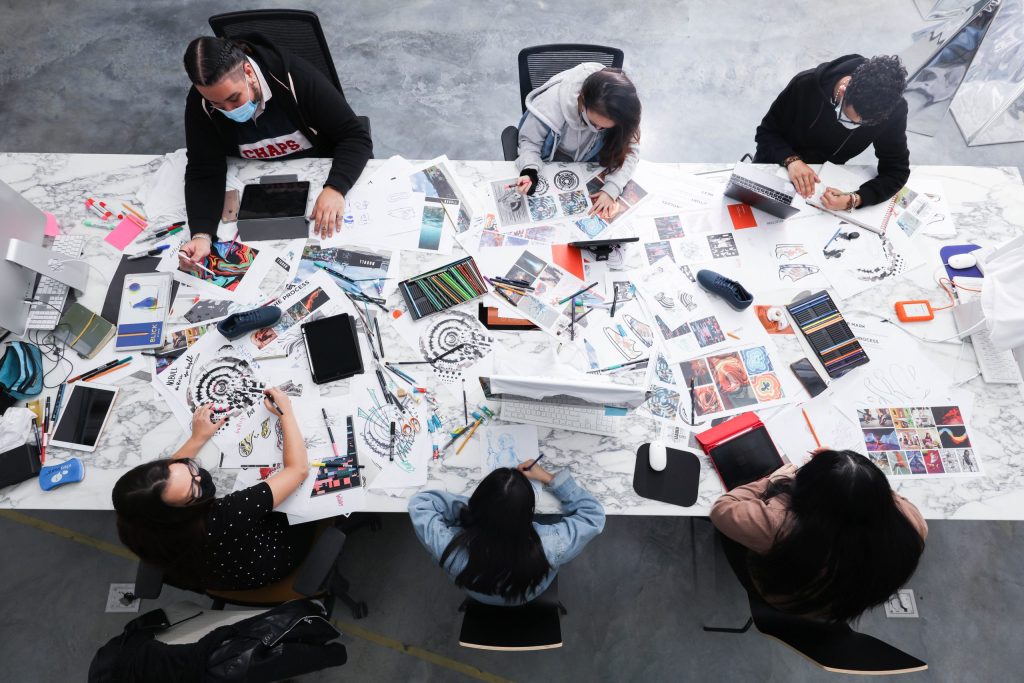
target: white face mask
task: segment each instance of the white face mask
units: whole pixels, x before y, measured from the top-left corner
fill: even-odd
[[[581,118],[588,129],[589,130],[595,133],[599,133],[606,129],[604,129],[599,127],[593,124],[589,117],[585,108],[581,110]]]
[[[844,97],[841,97],[835,109],[838,122],[845,128],[851,130],[858,128],[862,123],[852,121],[843,113]]]

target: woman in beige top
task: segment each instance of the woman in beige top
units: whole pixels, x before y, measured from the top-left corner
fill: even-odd
[[[884,602],[913,575],[923,549],[928,527],[915,505],[893,492],[885,475],[864,456],[852,451],[821,450],[801,469],[788,464],[767,477],[725,493],[712,505],[711,520],[720,532],[749,549],[748,564],[754,584],[767,601],[783,611],[820,617],[833,621],[848,621]]]

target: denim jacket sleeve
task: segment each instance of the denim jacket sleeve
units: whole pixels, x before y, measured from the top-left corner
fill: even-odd
[[[410,499],[408,508],[414,532],[427,550],[439,561],[442,554],[459,529],[459,510],[469,502],[467,498],[442,491],[426,491],[417,494]]]
[[[577,484],[568,470],[562,470],[554,478],[549,487],[550,492],[557,497],[562,504],[564,513],[562,520],[555,524],[545,527],[545,532],[542,538],[548,558],[554,567],[567,563],[579,555],[587,544],[603,530],[605,522],[604,509],[594,496]]]

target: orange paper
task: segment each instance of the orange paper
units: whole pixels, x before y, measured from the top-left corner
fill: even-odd
[[[750,206],[741,203],[728,205],[728,210],[735,230],[756,227],[757,223]]]
[[[581,280],[585,280],[585,275],[581,250],[578,248],[566,244],[564,245],[552,245],[551,250],[554,263]]]

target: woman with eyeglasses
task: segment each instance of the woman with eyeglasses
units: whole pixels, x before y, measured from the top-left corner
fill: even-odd
[[[634,85],[620,69],[607,68],[598,63],[584,63],[556,75],[527,95],[525,102],[526,110],[519,124],[519,155],[515,163],[520,176],[515,187],[521,194],[533,196],[537,188],[539,173],[545,162],[561,161],[578,162],[599,162],[606,170],[601,188],[591,194],[592,204],[589,214],[610,220],[618,210],[618,198],[632,176],[639,158],[637,148],[640,134],[641,104]],[[577,190],[577,186],[550,188],[554,192]]]
[[[831,210],[849,210],[880,203],[889,199],[905,185],[910,174],[909,153],[906,135],[908,106],[902,95],[906,87],[907,72],[897,56],[876,56],[869,59],[855,54],[842,57],[796,75],[778,96],[756,130],[755,139],[757,145],[754,162],[776,164],[786,167],[795,189],[805,198],[812,196],[820,179],[809,165],[827,162],[843,164],[873,145],[878,162],[876,177],[855,188],[825,188],[822,203]]]
[[[200,466],[195,456],[227,419],[216,420],[210,404],[199,407],[193,415],[191,436],[170,459],[162,459],[140,465],[127,472],[115,484],[112,495],[120,540],[143,560],[161,567],[169,583],[193,590],[240,590],[265,586],[287,576],[304,558],[313,539],[313,524],[290,526],[283,514],[271,512],[300,486],[309,469],[305,444],[288,396],[281,389],[266,389],[265,407],[279,416],[283,432],[283,467],[261,483],[217,499],[211,474]]]

